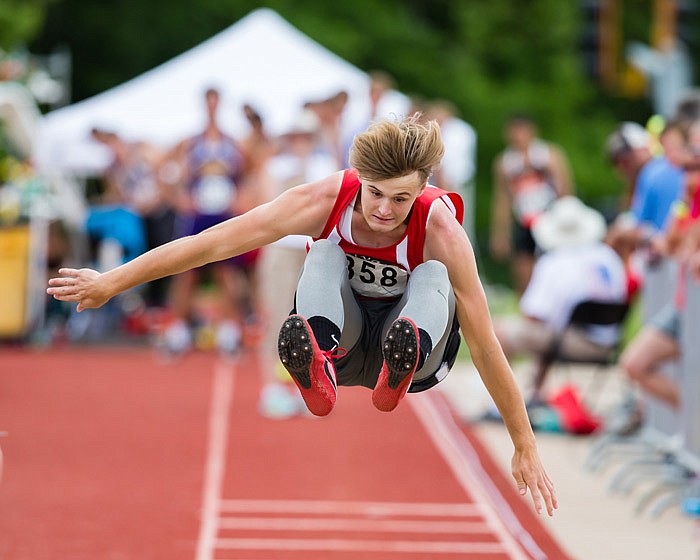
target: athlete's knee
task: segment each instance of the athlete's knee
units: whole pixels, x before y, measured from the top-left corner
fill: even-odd
[[[417,266],[412,272],[410,279],[414,281],[418,281],[425,279],[432,283],[442,280],[448,281],[449,278],[447,268],[442,262],[435,260],[429,260]]]
[[[345,266],[345,254],[341,248],[336,244],[326,239],[321,239],[311,244],[308,252],[307,259],[312,259],[321,261],[327,264],[338,262]]]

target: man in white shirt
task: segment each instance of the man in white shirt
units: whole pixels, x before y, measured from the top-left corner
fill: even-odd
[[[616,252],[602,241],[606,230],[605,220],[601,214],[585,205],[576,197],[568,196],[557,200],[533,225],[533,236],[540,250],[545,251],[536,263],[531,280],[520,302],[521,316],[514,320],[497,325],[496,333],[507,356],[511,357],[519,353],[527,353],[541,358],[549,352],[557,336],[564,332],[561,344],[562,353],[576,359],[596,359],[606,355],[619,339],[619,326],[587,328],[566,328],[573,310],[577,304],[586,300],[605,302],[624,302],[627,298],[627,285],[624,264]],[[539,401],[543,379],[536,383],[531,401]]]

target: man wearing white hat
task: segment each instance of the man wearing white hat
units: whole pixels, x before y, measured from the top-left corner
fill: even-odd
[[[548,352],[555,337],[564,330],[575,306],[582,301],[623,302],[627,297],[627,284],[623,262],[615,251],[602,241],[606,232],[606,224],[602,215],[573,196],[566,196],[555,201],[534,223],[532,233],[539,249],[544,252],[535,265],[532,277],[520,301],[521,318],[496,326],[496,333],[508,357],[523,352],[539,356]],[[606,355],[619,338],[619,328],[611,326],[592,329],[567,329],[561,347],[564,354],[579,359],[593,359]],[[540,400],[539,387],[535,387],[531,401]]]

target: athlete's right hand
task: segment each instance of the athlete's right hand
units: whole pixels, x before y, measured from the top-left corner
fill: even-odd
[[[99,308],[111,298],[100,284],[99,280],[102,275],[97,271],[86,268],[81,269],[61,268],[59,272],[59,277],[49,279],[47,293],[56,299],[62,301],[78,303],[77,312],[90,308]]]

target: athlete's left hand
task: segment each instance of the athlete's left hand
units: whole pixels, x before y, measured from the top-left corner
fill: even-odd
[[[553,515],[554,511],[558,506],[553,484],[542,465],[536,448],[530,447],[522,450],[516,450],[511,461],[512,474],[516,482],[520,495],[525,495],[529,489],[536,510],[539,515],[542,511],[542,504],[543,500],[549,517]]]

